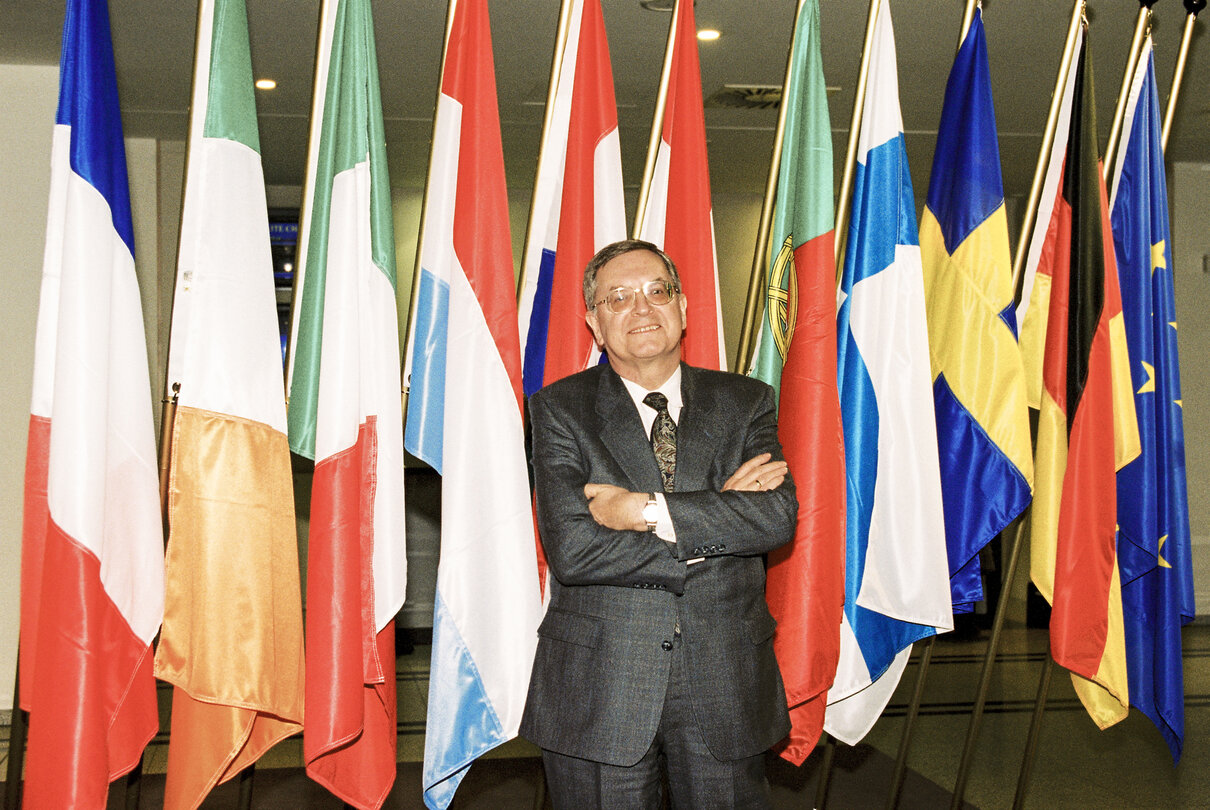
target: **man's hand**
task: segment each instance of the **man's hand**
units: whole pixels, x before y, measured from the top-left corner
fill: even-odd
[[[647,524],[642,515],[642,510],[647,501],[647,494],[631,492],[613,485],[588,483],[584,488],[591,514],[598,524],[610,529],[621,530],[647,531]]]
[[[780,486],[788,472],[788,467],[785,461],[773,461],[770,453],[763,453],[745,462],[732,474],[721,490],[762,491],[775,489]]]

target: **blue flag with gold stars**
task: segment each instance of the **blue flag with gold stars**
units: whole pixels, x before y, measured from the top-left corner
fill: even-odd
[[[1133,78],[1113,185],[1111,212],[1142,454],[1117,474],[1118,526],[1117,550],[1121,575],[1130,704],[1143,712],[1160,729],[1176,762],[1180,756],[1184,734],[1184,701],[1180,627],[1194,618],[1194,605],[1184,443],[1170,239],[1159,108],[1151,42],[1148,37]]]

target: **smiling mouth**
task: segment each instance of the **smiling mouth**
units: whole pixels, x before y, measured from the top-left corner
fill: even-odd
[[[652,324],[643,326],[630,330],[628,334],[639,334],[657,330],[661,328],[659,324]]]

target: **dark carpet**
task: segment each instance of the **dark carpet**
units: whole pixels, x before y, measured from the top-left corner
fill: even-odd
[[[541,788],[541,766],[538,758],[517,759],[481,759],[470,768],[451,805],[454,810],[538,810],[535,804]],[[834,765],[825,806],[832,808],[885,808],[893,773],[894,759],[867,745],[835,747]],[[296,809],[339,810],[343,803],[306,777],[301,769],[258,769],[253,778],[251,807],[264,810],[283,808]],[[814,804],[823,751],[818,748],[799,769],[771,755],[767,761],[774,808],[811,808]],[[951,792],[908,769],[898,805],[903,810],[929,810],[950,805]],[[420,763],[399,763],[396,783],[384,806],[389,810],[422,808]],[[238,808],[239,784],[237,779],[216,788],[202,805],[205,810]],[[139,807],[150,808],[162,807],[164,775],[145,775],[142,779]],[[117,781],[110,792],[109,810],[126,808],[125,780]],[[548,797],[540,807],[551,808]],[[964,807],[976,810],[969,802]]]

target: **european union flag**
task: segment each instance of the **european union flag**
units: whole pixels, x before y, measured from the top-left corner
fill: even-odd
[[[1149,717],[1165,737],[1175,761],[1179,760],[1184,736],[1184,722],[1181,626],[1194,618],[1194,607],[1183,427],[1165,174],[1160,134],[1161,122],[1151,40],[1147,39],[1133,78],[1113,188],[1111,215],[1142,451],[1141,455],[1117,474],[1118,524],[1117,550],[1121,574],[1130,703]]]

